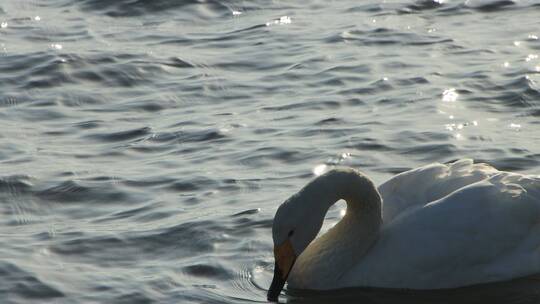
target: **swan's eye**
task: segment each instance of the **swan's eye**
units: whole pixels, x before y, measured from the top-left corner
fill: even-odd
[[[292,231],[290,231],[289,230],[288,237],[290,237],[294,234],[294,230],[290,230]]]

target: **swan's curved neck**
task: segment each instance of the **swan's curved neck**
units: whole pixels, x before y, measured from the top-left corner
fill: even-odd
[[[347,213],[356,215],[362,213],[368,212],[381,214],[381,199],[380,195],[372,181],[365,175],[353,169],[337,169],[329,172],[321,176],[308,185],[305,190],[321,195],[319,202],[327,210],[338,201],[342,199],[347,202]]]
[[[376,241],[382,221],[382,204],[380,195],[372,181],[358,171],[350,169],[338,169],[327,173],[319,177],[306,186],[299,194],[308,196],[310,206],[306,206],[319,221],[319,230],[326,213],[331,206],[341,199],[345,200],[347,204],[347,210],[345,216],[332,228],[323,235],[312,241],[299,257],[289,279],[289,283],[292,287],[326,289],[337,282],[344,274],[348,268],[360,260]]]

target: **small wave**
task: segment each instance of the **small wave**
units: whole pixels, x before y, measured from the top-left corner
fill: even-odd
[[[420,0],[413,3],[397,9],[398,13],[403,14],[420,13],[427,10],[433,10],[442,15],[454,15],[466,13],[471,10],[482,13],[487,13],[498,12],[513,9],[524,9],[533,8],[539,4],[531,1],[499,0],[478,0],[456,1],[424,0]]]
[[[379,46],[398,45],[404,45],[419,46],[437,44],[446,44],[454,41],[450,38],[437,36],[432,34],[422,34],[410,32],[404,32],[388,28],[379,27],[371,30],[351,30],[343,32],[338,36],[333,36],[326,39],[334,44],[336,40],[351,43],[356,43],[360,45],[366,46],[381,45]]]
[[[170,177],[157,176],[155,177],[146,177],[142,179],[134,180],[136,179],[129,179],[121,182],[123,184],[130,187],[140,188],[144,188],[149,187],[149,188],[158,187],[164,186],[172,183],[176,181],[175,179]]]
[[[376,95],[383,92],[387,92],[395,89],[391,81],[385,78],[384,79],[378,80],[370,83],[364,86],[357,87],[340,90],[338,93],[341,95],[350,95],[354,96],[363,95]]]
[[[88,121],[84,121],[77,123],[73,125],[74,127],[79,128],[84,130],[88,129],[92,129],[100,127],[103,123],[103,121],[99,120],[90,120]]]
[[[255,167],[260,167],[265,165],[276,161],[284,163],[295,163],[307,160],[306,159],[306,155],[295,150],[282,148],[272,147],[262,147],[248,153],[241,153],[238,158],[238,161],[243,164]]]
[[[198,263],[182,267],[182,271],[188,275],[192,276],[201,277],[217,280],[230,280],[233,276],[233,272],[229,271],[222,265],[214,264],[215,263],[205,264]]]
[[[258,209],[251,209],[239,212],[232,215],[233,217],[237,217],[241,216],[257,214],[260,212],[260,209],[256,208]]]
[[[0,214],[7,215],[3,219],[7,225],[24,225],[36,222],[36,216],[39,212],[40,207],[34,202],[31,195],[33,187],[32,177],[24,175],[14,175],[8,176],[0,177]]]
[[[190,154],[208,149],[212,149],[212,145],[191,145],[193,144],[205,142],[212,143],[224,143],[229,142],[233,139],[227,134],[229,132],[221,130],[210,129],[206,130],[188,130],[152,133],[151,135],[133,141],[129,143],[129,149],[141,153],[151,153],[171,151],[174,153],[183,154]]]
[[[504,10],[511,6],[515,6],[516,2],[511,0],[470,0],[465,2],[465,6],[472,9],[482,12],[492,12]]]
[[[523,171],[530,170],[530,168],[537,168],[540,164],[540,154],[528,154],[530,155],[525,155],[521,157],[509,157],[499,158],[488,160],[489,159],[483,160],[478,160],[478,162],[484,162],[489,164],[502,171]]]
[[[304,109],[304,108],[309,109],[315,109],[319,110],[326,109],[335,109],[340,107],[340,103],[335,101],[330,101],[326,100],[322,101],[315,101],[310,100],[302,102],[293,103],[277,106],[267,106],[262,109],[268,111],[286,111]]]
[[[213,180],[204,178],[195,178],[191,177],[190,176],[189,181],[176,181],[171,184],[167,186],[167,189],[177,192],[193,192],[200,189],[210,187],[216,184]]]
[[[266,25],[261,23],[261,24],[252,25],[231,31],[221,32],[211,35],[194,35],[169,37],[171,36],[164,37],[160,37],[151,45],[167,45],[190,46],[197,44],[211,44],[215,47],[229,47],[237,41],[242,39],[248,35],[254,36],[259,35],[263,35],[266,31]],[[174,59],[164,62],[163,64],[170,66],[185,68],[188,67],[197,67],[199,64],[188,62],[184,60],[179,61],[173,58]],[[235,62],[234,64],[225,62],[225,63],[218,62],[217,67],[227,68],[240,67],[251,67],[247,63]]]
[[[118,203],[126,200],[128,196],[127,193],[120,191],[111,183],[94,183],[94,185],[73,180],[68,180],[42,190],[38,190],[34,191],[34,195],[42,199],[49,201],[62,202],[67,203],[71,202],[78,203],[85,202]]]
[[[346,125],[347,123],[344,119],[335,117],[329,117],[331,118],[326,118],[318,121],[318,122],[315,123],[316,126],[337,125]]]
[[[356,149],[360,151],[393,151],[392,147],[389,146],[379,142],[379,140],[372,138],[367,138],[357,139],[353,138],[349,140],[350,144],[347,146],[350,148]]]
[[[163,204],[162,202],[151,202],[151,203],[133,208],[118,211],[100,218],[93,221],[95,223],[99,223],[114,222],[118,223],[119,220],[131,220],[140,223],[144,223],[163,220],[174,215],[173,213],[162,210],[160,210]]]
[[[128,264],[146,257],[153,258],[157,256],[165,260],[213,252],[215,248],[214,244],[220,241],[222,237],[214,231],[225,232],[229,229],[210,221],[192,221],[161,229],[151,229],[147,231],[130,231],[113,235],[93,235],[79,236],[70,240],[64,240],[52,246],[51,250],[67,258],[71,257],[78,260],[83,259],[104,265],[114,265],[120,262]]]
[[[225,133],[220,130],[212,129],[205,130],[185,130],[173,132],[159,132],[154,135],[149,141],[160,143],[168,143],[175,142],[179,143],[194,142],[220,141],[224,141],[228,139],[228,137]]]
[[[144,56],[137,56],[105,53],[94,55],[58,54],[47,52],[26,53],[28,54],[6,55],[0,63],[0,69],[7,71],[0,76],[0,80],[5,84],[9,84],[24,91],[23,95],[12,92],[13,98],[19,98],[18,103],[31,101],[43,97],[43,93],[46,89],[77,84],[84,84],[91,88],[81,90],[76,93],[64,93],[60,101],[69,106],[101,104],[103,100],[99,92],[91,89],[92,85],[99,85],[121,87],[132,87],[145,83],[154,83],[167,73],[160,62],[146,61]],[[3,104],[13,104],[6,99]]]
[[[435,162],[439,160],[454,157],[458,153],[458,149],[455,145],[451,144],[444,144],[429,144],[419,145],[412,147],[404,147],[400,149],[400,153],[406,155],[420,159],[425,162]]]
[[[31,192],[32,186],[31,177],[27,175],[13,175],[9,176],[0,177],[0,194],[7,194],[11,196],[17,196],[22,194],[26,194]]]
[[[127,141],[142,140],[147,138],[151,133],[151,128],[147,127],[138,128],[124,131],[113,132],[107,133],[99,133],[85,136],[87,138],[103,142],[120,142]]]
[[[0,261],[0,280],[3,282],[0,285],[0,297],[4,303],[8,303],[17,299],[23,299],[35,301],[43,301],[47,299],[52,299],[64,297],[64,294],[60,291],[46,284],[30,272],[24,270],[18,266],[6,261]]]
[[[524,116],[527,116],[540,117],[540,107],[539,109],[535,109],[528,111],[526,115]]]
[[[136,291],[132,292],[123,293],[117,296],[111,301],[112,303],[127,304],[140,304],[151,303],[155,302],[155,299],[142,292]]]
[[[420,11],[421,10],[426,10],[439,8],[443,6],[444,2],[445,1],[439,0],[420,0],[418,1],[417,1],[413,4],[407,6],[408,9]]]
[[[475,89],[480,90],[485,93],[481,96],[472,96],[468,98],[473,101],[481,102],[483,108],[493,112],[506,112],[509,108],[514,112],[521,107],[525,113],[529,112],[532,108],[540,107],[540,91],[532,81],[527,77],[520,75],[514,79],[510,79],[503,83],[497,83],[492,81],[484,80],[481,82],[474,85]]]
[[[162,64],[169,66],[179,68],[193,68],[196,66],[178,57],[173,57],[168,61]]]
[[[208,1],[192,0],[174,1],[176,0],[140,0],[136,1],[128,0],[111,1],[105,0],[86,0],[77,2],[83,11],[96,11],[101,12],[111,17],[132,17],[150,14],[174,14],[174,11],[181,10],[185,13],[187,9],[195,13],[199,10],[198,5],[205,9],[204,10],[212,12],[214,14],[225,14],[230,13],[231,9],[226,5],[219,1],[212,0]]]
[[[378,13],[382,12],[386,9],[385,8],[381,3],[370,3],[368,4],[355,5],[354,7],[347,8],[346,12],[349,13],[361,12]]]
[[[42,89],[55,87],[65,83],[74,83],[68,74],[65,73],[65,67],[61,59],[55,54],[48,52],[33,52],[35,53],[15,54],[17,55],[5,54],[0,62],[0,69],[5,71],[0,77],[3,83],[24,89],[30,91],[26,94],[33,96],[33,93],[39,94],[39,90]]]

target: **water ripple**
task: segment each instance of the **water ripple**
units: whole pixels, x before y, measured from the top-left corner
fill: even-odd
[[[62,292],[48,285],[38,278],[31,272],[22,269],[16,265],[3,260],[0,264],[0,277],[3,282],[0,288],[0,296],[5,301],[11,301],[20,298],[24,299],[27,301],[41,301],[49,299],[54,299],[61,298],[65,296]]]
[[[266,303],[265,293],[272,279],[273,262],[271,228],[277,206],[316,175],[338,165],[362,169],[378,183],[395,174],[428,163],[474,157],[503,169],[536,174],[540,163],[538,147],[540,121],[538,0],[509,1],[505,0],[316,1],[308,2],[213,0],[118,0],[0,1],[0,162],[3,172],[0,178],[0,276],[5,283],[0,288],[0,299],[8,302],[129,303]],[[333,224],[339,217],[339,207],[330,209],[325,226]]]
[[[201,1],[197,0],[181,1],[162,0],[152,1],[135,1],[123,0],[112,2],[104,0],[87,0],[79,2],[79,4],[84,11],[97,11],[102,12],[111,17],[129,17],[160,13],[171,14],[176,10],[188,10],[193,12],[197,12],[197,9],[192,7],[203,6],[205,10],[211,11],[216,14],[219,13],[230,12],[229,7],[220,1]]]

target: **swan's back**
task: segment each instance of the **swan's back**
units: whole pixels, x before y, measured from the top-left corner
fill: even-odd
[[[407,184],[408,180],[396,180],[384,185],[392,203],[389,214],[394,219],[384,224],[379,240],[371,252],[346,274],[341,284],[352,286],[370,286],[424,289],[452,288],[475,284],[508,280],[540,273],[540,177],[498,171],[485,165],[475,165],[465,162],[449,165],[432,165],[405,173],[426,184]],[[409,194],[402,188],[402,194],[394,190],[400,187],[409,187]],[[412,204],[407,204],[406,198],[417,200]],[[432,176],[434,181],[422,178]],[[391,188],[392,183],[396,183],[396,188]],[[437,187],[438,181],[443,188]]]
[[[471,159],[463,159],[447,165],[445,164],[435,163],[404,172],[393,177],[378,187],[378,189],[383,199],[383,219],[385,223],[389,223],[397,216],[412,207],[422,206],[439,199],[458,189],[496,175],[499,171],[486,164],[474,164]]]

